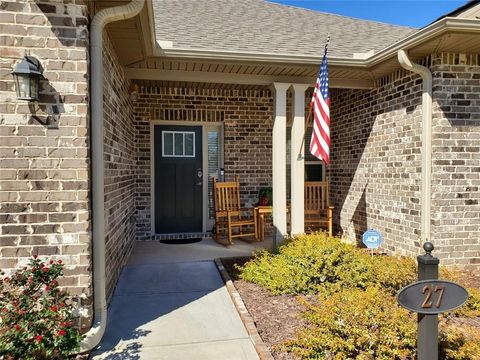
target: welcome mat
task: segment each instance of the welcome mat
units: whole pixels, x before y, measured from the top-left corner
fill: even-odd
[[[195,238],[177,239],[164,239],[160,240],[161,243],[174,245],[187,244],[196,243],[201,241],[204,239],[197,237],[199,238]]]

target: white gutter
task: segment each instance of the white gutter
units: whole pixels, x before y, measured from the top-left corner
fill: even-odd
[[[476,19],[467,19],[446,17],[415,32],[388,47],[381,50],[374,55],[366,59],[358,59],[338,57],[329,57],[329,65],[334,66],[346,66],[367,69],[384,61],[395,56],[398,50],[414,47],[445,33],[448,31],[469,32],[480,33],[480,22]],[[322,55],[313,56],[308,54],[289,54],[245,52],[181,48],[161,48],[154,39],[156,46],[153,50],[154,56],[176,58],[183,59],[187,58],[202,59],[211,59],[237,61],[247,61],[277,63],[312,64],[318,66],[322,59]]]
[[[431,242],[431,159],[432,145],[431,140],[432,118],[432,74],[428,68],[411,62],[407,54],[404,50],[398,50],[398,61],[402,67],[413,72],[421,75],[423,82],[422,105],[422,170],[421,177],[422,181],[421,186],[421,240],[424,242]]]
[[[98,345],[105,331],[107,316],[106,291],[105,258],[105,240],[104,175],[104,148],[103,143],[104,139],[103,96],[103,29],[109,23],[116,21],[130,18],[136,15],[142,10],[145,0],[132,0],[129,4],[116,7],[103,9],[94,16],[91,25],[91,55],[90,59],[91,65],[91,114],[92,178],[93,246],[93,283],[94,305],[94,319],[92,327],[87,333],[80,345],[80,352],[86,352]]]

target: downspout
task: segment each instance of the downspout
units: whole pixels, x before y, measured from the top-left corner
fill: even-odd
[[[431,162],[432,144],[431,140],[432,130],[432,74],[428,68],[411,62],[407,54],[404,50],[398,50],[398,61],[402,67],[413,72],[421,75],[423,82],[422,105],[422,170],[421,174],[422,178],[421,189],[421,240],[424,242],[431,242]]]
[[[91,144],[92,178],[93,246],[93,283],[94,305],[94,319],[92,327],[87,333],[80,345],[80,352],[86,352],[98,345],[105,331],[107,318],[105,259],[105,240],[104,175],[104,148],[103,143],[104,139],[103,74],[103,29],[109,23],[116,21],[130,18],[136,15],[142,10],[145,0],[132,0],[129,4],[116,7],[103,9],[94,16],[91,25],[91,55],[90,59],[91,63]]]

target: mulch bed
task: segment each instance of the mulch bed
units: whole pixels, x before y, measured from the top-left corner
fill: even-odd
[[[289,339],[293,339],[297,331],[307,325],[300,316],[304,308],[298,301],[296,296],[288,295],[273,295],[267,290],[258,285],[238,279],[238,271],[234,268],[234,264],[242,265],[250,259],[245,257],[237,258],[222,259],[222,263],[229,274],[237,290],[240,294],[250,314],[253,318],[259,334],[264,342],[267,346],[276,360],[295,360],[299,359],[297,356],[281,351],[275,347]],[[303,298],[314,298],[312,296]]]
[[[248,257],[238,257],[236,258],[222,259],[222,263],[229,274],[235,286],[254,321],[260,336],[276,360],[299,360],[300,358],[290,353],[285,352],[280,350],[280,345],[287,340],[295,338],[296,333],[301,329],[306,327],[307,323],[302,319],[301,314],[306,308],[298,301],[300,297],[314,303],[316,298],[314,295],[306,296],[280,295],[272,295],[269,291],[258,285],[246,282],[238,278],[239,273],[234,264],[242,265],[252,258]],[[471,270],[462,271],[461,283],[470,287],[480,287],[480,274]],[[464,321],[480,325],[477,319],[458,319],[456,322]]]

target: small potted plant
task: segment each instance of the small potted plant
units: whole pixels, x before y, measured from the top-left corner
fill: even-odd
[[[272,188],[270,187],[266,187],[264,188],[260,188],[258,194],[258,205],[261,206],[267,206],[272,204]]]

